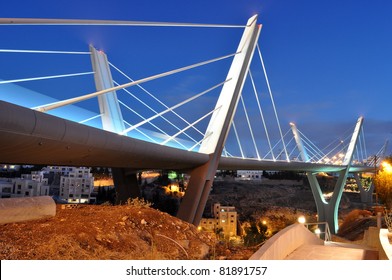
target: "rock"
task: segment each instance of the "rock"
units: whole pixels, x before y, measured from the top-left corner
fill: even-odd
[[[198,242],[192,241],[189,244],[189,251],[192,252],[192,257],[198,259],[206,259],[209,254],[210,247],[206,244],[202,242]]]
[[[188,240],[179,240],[178,242],[184,249],[188,249],[189,247],[189,245],[190,241]]]
[[[96,240],[102,242],[103,240],[103,239],[101,235],[97,235],[95,238]]]
[[[129,216],[125,216],[120,219],[124,222],[129,219]]]
[[[146,225],[147,223],[144,218],[143,220],[142,218],[141,223],[142,225]]]

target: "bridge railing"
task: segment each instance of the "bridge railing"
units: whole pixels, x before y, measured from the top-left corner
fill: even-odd
[[[331,234],[329,227],[327,222],[315,222],[313,223],[305,223],[304,226],[318,237],[322,239],[324,239],[324,241],[332,241]]]

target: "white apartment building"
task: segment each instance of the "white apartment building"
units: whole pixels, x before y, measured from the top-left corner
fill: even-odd
[[[90,168],[84,167],[56,167],[60,171],[61,169],[60,188],[60,198],[64,199],[70,203],[87,203],[94,202],[95,198],[90,195],[94,189],[94,178],[90,172]]]
[[[34,172],[34,174],[22,174],[20,178],[16,178],[8,179],[0,181],[0,197],[3,198],[24,197],[45,196],[49,195],[49,187],[47,179],[43,177],[43,174],[39,172]]]

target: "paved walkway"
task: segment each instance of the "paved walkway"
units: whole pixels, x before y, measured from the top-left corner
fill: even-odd
[[[285,258],[287,260],[379,260],[379,255],[378,251],[364,248],[360,246],[334,242],[330,242],[325,245],[303,245],[298,248]]]

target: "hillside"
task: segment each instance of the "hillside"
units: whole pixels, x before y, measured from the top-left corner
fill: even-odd
[[[209,257],[211,248],[215,241],[213,236],[203,233],[199,233],[196,228],[169,215],[147,207],[133,206],[100,206],[86,205],[75,208],[63,209],[58,204],[56,217],[41,220],[3,225],[0,226],[0,259],[7,259],[138,259],[204,259]]]
[[[16,260],[26,259],[31,260],[38,259],[43,260],[47,259],[54,260],[83,260],[94,259],[99,260],[146,259],[248,259],[257,248],[239,250],[239,248],[228,249],[225,245],[217,242],[214,235],[197,231],[196,227],[167,214],[148,207],[127,205],[117,206],[82,205],[78,207],[62,209],[61,205],[57,205],[57,212],[55,217],[40,220],[0,225],[0,259],[5,260],[9,259]]]
[[[218,242],[213,234],[198,231],[196,227],[167,214],[143,205],[143,203],[133,203],[129,205],[116,206],[92,205],[80,205],[75,208],[57,205],[57,213],[55,217],[34,221],[0,225],[0,259],[4,260],[9,259],[17,260],[22,259],[81,259],[98,259],[103,260],[114,259],[118,260],[123,259],[248,259],[259,247],[248,248],[243,246],[237,246],[224,242]],[[235,205],[238,211],[241,223],[248,219],[266,220],[270,235],[296,221],[298,215],[304,214],[310,219],[315,219],[315,207],[311,191],[299,182],[287,181],[275,181],[261,184],[257,183],[229,181],[231,182],[215,182],[207,207],[207,212],[212,203],[219,202],[225,205]],[[346,225],[342,228],[349,229],[340,233],[339,241],[361,239],[364,231],[370,225],[369,218],[365,217],[368,221],[362,223],[355,219],[352,226]],[[345,194],[341,207],[341,221],[353,209],[359,204],[355,202],[358,195]]]

